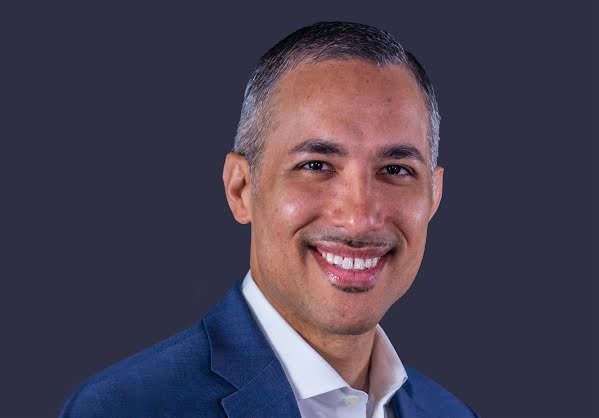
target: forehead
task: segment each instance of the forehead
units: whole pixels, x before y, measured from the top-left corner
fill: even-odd
[[[411,72],[403,66],[397,65],[380,66],[359,60],[331,60],[312,64],[304,64],[290,71],[279,81],[272,100],[274,123],[268,138],[268,147],[288,147],[309,137],[329,139],[344,142],[347,146],[363,147],[369,145],[384,145],[390,141],[408,143],[421,149],[423,155],[428,155],[427,147],[428,114],[420,89]]]

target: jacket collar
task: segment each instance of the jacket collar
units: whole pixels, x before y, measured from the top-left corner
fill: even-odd
[[[300,417],[299,410],[292,390],[280,364],[258,326],[241,292],[241,280],[239,280],[220,302],[209,312],[203,320],[211,350],[211,370],[230,383],[238,390],[222,400],[222,405],[229,417],[273,416]]]
[[[241,279],[203,319],[211,350],[211,370],[230,383],[238,390],[222,400],[221,404],[229,417],[255,417],[280,416],[300,418],[300,413],[292,390],[281,365],[258,326],[241,292]],[[397,418],[427,418],[427,414],[414,401],[412,397],[410,379],[392,397],[392,404]]]
[[[412,387],[409,378],[394,395],[391,401],[396,417],[407,418],[428,418],[432,415],[421,408],[413,401]]]

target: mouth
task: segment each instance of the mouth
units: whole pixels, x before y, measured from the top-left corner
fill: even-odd
[[[344,246],[334,245],[317,245],[310,247],[311,253],[319,266],[323,271],[329,282],[334,287],[348,293],[358,293],[365,292],[373,288],[381,277],[381,273],[387,260],[389,252],[389,248],[368,248],[352,249]]]

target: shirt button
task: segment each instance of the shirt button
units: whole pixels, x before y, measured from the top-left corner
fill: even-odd
[[[354,405],[359,402],[359,398],[356,396],[355,396],[352,395],[345,398],[345,403],[347,406],[351,406]]]

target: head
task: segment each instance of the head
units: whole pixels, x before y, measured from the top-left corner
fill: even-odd
[[[276,105],[272,100],[274,91],[283,75],[303,64],[332,60],[360,59],[380,66],[391,65],[402,65],[412,73],[419,86],[427,108],[429,122],[428,139],[431,167],[431,171],[436,167],[438,155],[440,117],[436,98],[433,87],[425,71],[414,55],[404,49],[388,32],[362,24],[346,22],[321,22],[297,30],[275,45],[261,57],[246,87],[233,151],[246,157],[253,175],[257,170],[262,157],[267,134],[273,123],[272,114]]]
[[[251,223],[251,244],[250,265],[254,279],[272,305],[299,331],[332,334],[359,334],[372,330],[392,304],[406,292],[415,278],[424,253],[428,223],[436,211],[441,197],[443,170],[437,166],[439,117],[432,87],[421,65],[387,33],[364,25],[346,23],[319,23],[297,31],[276,45],[261,58],[246,90],[234,151],[227,156],[223,174],[227,199],[235,218],[241,223]]]

